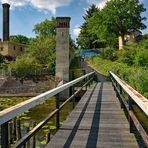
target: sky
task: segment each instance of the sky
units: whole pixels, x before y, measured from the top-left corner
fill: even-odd
[[[66,16],[71,17],[71,24],[70,33],[73,39],[75,40],[78,35],[80,31],[80,27],[84,21],[83,18],[88,7],[89,8],[91,4],[96,4],[98,8],[102,8],[104,7],[107,0],[0,0],[0,38],[2,38],[2,3],[8,3],[11,5],[10,10],[10,35],[15,35],[19,34],[24,35],[28,37],[35,37],[35,35],[33,31],[34,25],[43,21],[46,19],[51,19],[52,16],[57,17],[62,16]],[[148,5],[148,0],[140,0],[140,2],[144,4],[144,6],[147,10],[147,11],[142,14],[143,16],[148,17]],[[143,34],[148,33],[148,27],[146,30],[142,31]],[[144,23],[148,26],[148,18]]]

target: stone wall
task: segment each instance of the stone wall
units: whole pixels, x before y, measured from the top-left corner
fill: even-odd
[[[55,86],[55,82],[53,81],[41,80],[43,81],[34,82],[31,80],[26,80],[22,82],[18,80],[15,80],[15,78],[8,78],[0,87],[0,94],[30,94],[28,93],[33,94],[33,93],[36,94],[40,94],[54,88]]]

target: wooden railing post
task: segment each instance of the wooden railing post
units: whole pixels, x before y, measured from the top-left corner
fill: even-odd
[[[9,146],[9,142],[8,129],[8,122],[5,122],[5,123],[1,125],[1,148],[8,148]]]
[[[128,119],[129,117],[129,127],[130,133],[133,133],[133,122],[130,115],[130,111],[132,110],[132,102],[133,102],[131,97],[129,95],[128,97],[128,106],[129,112],[128,117],[129,115]]]
[[[60,112],[58,111],[56,115],[56,125],[57,131],[59,129],[60,125]],[[59,111],[60,101],[59,94],[57,94],[56,97],[56,109],[58,109]]]

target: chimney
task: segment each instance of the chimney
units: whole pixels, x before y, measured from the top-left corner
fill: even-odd
[[[9,11],[10,5],[8,3],[4,3],[2,4],[3,8],[3,41],[9,41]]]

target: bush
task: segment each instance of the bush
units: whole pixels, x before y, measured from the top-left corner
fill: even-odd
[[[148,69],[140,68],[136,69],[136,67],[129,76],[129,84],[134,88],[140,93],[144,95],[146,97],[148,97],[148,86],[147,88],[148,84]]]
[[[136,49],[132,48],[130,48],[127,46],[128,47],[124,47],[124,49],[123,49],[119,51],[118,50],[118,54],[119,60],[117,61],[125,63],[130,66],[134,64],[135,57],[136,53]]]
[[[35,74],[36,71],[39,70],[40,66],[36,61],[35,58],[31,57],[28,55],[25,54],[21,56],[16,59],[16,61],[12,62],[9,66],[9,68],[13,71],[15,71],[18,76],[22,78],[25,78],[31,75]]]
[[[118,58],[115,50],[114,49],[106,48],[104,51],[104,58],[108,59],[112,61],[118,60],[116,59]]]
[[[144,67],[142,66],[148,66],[148,50],[139,50],[136,55],[135,58],[135,62],[134,60],[135,65],[140,66]]]

